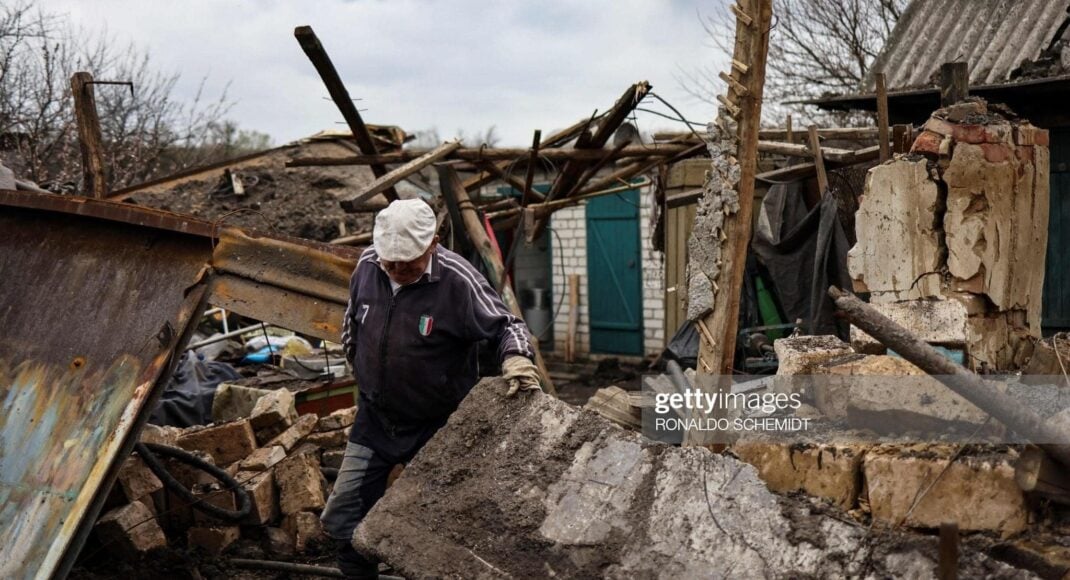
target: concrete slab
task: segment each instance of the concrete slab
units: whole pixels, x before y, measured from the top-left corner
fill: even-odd
[[[895,533],[868,538],[866,528],[844,518],[821,515],[813,504],[770,493],[750,464],[697,447],[680,448],[653,443],[598,416],[536,392],[506,400],[500,379],[488,379],[477,385],[443,429],[426,446],[356,530],[353,545],[386,561],[403,577],[524,577],[676,578],[681,577],[935,577],[935,539]],[[964,549],[962,574],[987,576],[1013,573],[1010,568]]]

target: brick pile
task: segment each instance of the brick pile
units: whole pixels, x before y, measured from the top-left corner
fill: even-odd
[[[94,530],[98,541],[121,558],[134,560],[153,550],[167,547],[200,550],[213,557],[224,553],[241,537],[257,543],[269,554],[290,556],[312,550],[326,539],[318,518],[333,485],[323,473],[324,468],[339,469],[357,407],[339,410],[321,417],[314,414],[298,415],[292,394],[284,389],[262,396],[248,417],[224,423],[184,429],[146,425],[139,440],[181,448],[228,472],[244,489],[251,500],[251,511],[240,521],[224,521],[192,508],[189,503],[167,488],[136,453],[124,463]],[[233,511],[237,506],[236,497],[210,475],[172,459],[160,458],[174,477],[202,501]]]

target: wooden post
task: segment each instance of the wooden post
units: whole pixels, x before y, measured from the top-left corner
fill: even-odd
[[[746,258],[752,231],[752,219],[762,102],[772,14],[772,0],[741,0],[737,15],[734,58],[747,66],[740,82],[747,87],[747,96],[739,96],[737,156],[740,172],[738,187],[738,211],[725,215],[721,231],[724,242],[712,240],[708,243],[722,243],[722,261],[711,310],[695,323],[704,325],[712,337],[703,334],[700,341],[699,358],[706,366],[700,363],[698,389],[725,392],[731,386],[717,377],[732,374],[741,294]],[[708,432],[687,430],[684,443],[690,445],[708,444]],[[712,375],[716,382],[712,385],[702,379],[702,375]],[[740,12],[748,18],[739,17]]]
[[[450,206],[451,215],[459,214],[470,241],[478,252],[490,276],[492,286],[505,279],[505,271],[501,256],[496,252],[476,209],[458,176],[456,170],[448,163],[437,164],[441,190],[443,197]],[[537,338],[532,335],[532,344],[535,355],[535,363],[542,375],[544,391],[556,397],[556,391],[538,346]],[[500,284],[502,301],[514,315],[523,320],[521,309],[513,290],[508,284]]]
[[[945,107],[963,101],[968,95],[969,80],[968,71],[968,63],[964,62],[953,62],[941,64],[941,81],[940,85],[941,103],[941,107]]]
[[[571,274],[568,276],[569,292],[569,304],[570,308],[568,321],[567,334],[567,340],[565,350],[566,361],[572,363],[575,359],[576,339],[579,314],[578,312],[579,304],[579,274]]]
[[[364,155],[374,155],[378,153],[373,139],[327,53],[310,26],[300,26],[295,28],[294,35],[321,77],[333,101],[340,111],[353,135],[354,140]],[[378,178],[385,176],[388,172],[385,166],[374,163],[371,168],[374,175]],[[390,201],[398,200],[398,196],[393,187],[389,187],[383,192]]]
[[[532,145],[523,189],[521,191],[522,198],[521,201],[521,206],[525,206],[537,197],[533,189],[533,182],[537,164],[541,139],[541,130],[537,129],[534,132]]]
[[[819,190],[819,195],[824,195],[828,189],[829,185],[821,147],[816,125],[812,125],[808,127],[809,135],[809,140],[815,166]]]
[[[941,580],[956,580],[957,576],[959,555],[959,529],[957,523],[944,523],[940,525],[939,534],[939,541],[938,578]]]
[[[93,78],[89,72],[76,72],[71,79],[71,85],[74,102],[82,160],[84,190],[87,197],[104,198],[108,189],[104,157],[102,135],[92,82]]]
[[[882,163],[890,159],[889,134],[889,124],[888,97],[886,85],[886,75],[882,72],[876,74],[876,89],[878,116],[878,135],[880,150],[880,162]]]
[[[785,139],[789,144],[794,142],[794,138],[792,122],[792,115],[788,114],[786,117],[786,134]]]
[[[894,125],[892,129],[892,137],[893,153],[898,154],[904,154],[909,152],[912,142],[911,125]]]

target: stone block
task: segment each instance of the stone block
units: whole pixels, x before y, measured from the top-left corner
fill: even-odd
[[[316,427],[317,432],[331,431],[351,426],[354,422],[357,409],[356,406],[337,410],[326,416],[320,418]]]
[[[780,493],[803,491],[810,495],[827,499],[845,511],[852,509],[856,506],[861,487],[861,465],[867,446],[858,445],[810,444],[802,445],[756,441],[744,441],[731,445],[731,451],[742,460],[754,466],[758,471],[759,477],[768,485],[770,490]]]
[[[239,466],[241,470],[250,471],[263,471],[269,469],[281,461],[286,457],[286,449],[281,446],[273,446],[269,447],[264,447],[256,450],[246,458],[240,462]]]
[[[249,420],[242,419],[237,421],[186,432],[176,439],[177,446],[189,451],[201,451],[211,455],[216,465],[226,465],[245,458],[256,449],[256,442]]]
[[[303,441],[323,448],[336,448],[345,447],[348,441],[349,431],[348,427],[336,430],[323,432],[313,433],[305,437]]]
[[[275,477],[273,471],[259,472],[238,472],[235,477],[250,497],[251,505],[250,513],[246,518],[243,523],[251,525],[263,525],[273,521],[279,516],[279,502],[277,488],[275,484]]]
[[[254,430],[260,429],[281,423],[289,427],[297,417],[294,395],[288,390],[283,388],[271,392],[259,398],[253,408],[249,416],[249,420]]]
[[[875,546],[866,529],[811,509],[811,503],[772,494],[753,467],[730,456],[715,454],[704,448],[656,445],[597,416],[540,393],[505,400],[499,395],[505,387],[500,379],[486,379],[475,387],[448,422],[408,465],[404,474],[355,530],[354,546],[385,561],[402,577],[724,578],[735,577],[923,577],[936,575],[935,540],[891,534]],[[966,570],[982,564],[1004,574],[1009,568],[964,545],[960,561]]]
[[[906,517],[905,524],[916,528],[938,528],[943,522],[956,522],[961,531],[990,531],[1006,537],[1025,530],[1028,514],[1023,493],[1015,483],[1013,462],[1017,456],[1012,450],[1004,453],[960,457],[947,466],[958,446],[917,445],[908,447],[886,446],[870,450],[862,461],[870,508],[875,520],[895,526]],[[927,488],[932,483],[930,488],[911,511],[920,490]]]
[[[188,530],[187,537],[188,545],[192,548],[199,548],[211,556],[217,556],[221,554],[240,537],[240,528],[236,526],[220,526],[218,527],[195,527]]]
[[[130,456],[124,462],[117,477],[117,485],[128,503],[144,498],[149,495],[162,489],[163,485],[159,479],[148,467],[140,457]],[[151,499],[146,501],[151,504]]]
[[[325,506],[325,496],[324,492],[325,482],[321,473],[318,459],[312,454],[300,454],[290,456],[275,467],[275,476],[279,491],[280,509],[284,515],[290,515],[298,512],[320,510]]]
[[[967,341],[966,328],[967,308],[961,301],[943,299],[939,300],[913,300],[898,302],[871,304],[873,308],[914,334],[917,338],[929,343],[960,349],[965,348]],[[860,329],[852,325],[850,338],[852,347],[859,352],[871,353],[878,349],[883,350],[883,345]]]
[[[205,504],[210,504],[223,509],[233,511],[237,509],[237,501],[235,495],[232,491],[221,489],[217,483],[213,485],[193,492],[195,497]],[[230,522],[225,522],[216,517],[194,508],[193,513],[193,520],[196,525],[207,527],[223,525]]]
[[[325,540],[326,536],[318,515],[312,512],[300,511],[286,516],[283,521],[283,527],[294,539],[294,545],[297,552],[304,553],[315,543]]]
[[[269,527],[265,529],[263,549],[270,554],[276,554],[285,556],[289,556],[294,554],[296,550],[295,541],[292,535],[284,529],[276,527]]]
[[[332,468],[336,469],[340,468],[345,455],[345,449],[333,449],[329,450],[324,450],[322,457],[322,466]]]
[[[811,374],[817,365],[832,358],[853,352],[852,348],[835,336],[802,336],[798,337],[774,340],[774,347],[779,363],[777,375],[788,376]]]
[[[153,517],[153,511],[141,500],[112,510],[103,515],[96,523],[94,530],[102,544],[115,551],[125,558],[135,558],[154,549],[167,547],[167,540],[162,529]]]
[[[169,426],[159,426],[147,423],[144,426],[139,436],[139,441],[143,443],[152,443],[171,446],[175,446],[175,441],[182,432],[180,428]]]
[[[318,421],[318,417],[314,414],[307,414],[300,417],[288,428],[276,437],[269,441],[265,446],[274,446],[278,445],[283,447],[289,452],[295,445],[313,431]]]

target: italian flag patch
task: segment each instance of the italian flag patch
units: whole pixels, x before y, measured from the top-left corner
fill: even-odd
[[[421,316],[419,323],[419,333],[423,336],[427,336],[431,333],[433,325],[433,317],[425,314]]]

